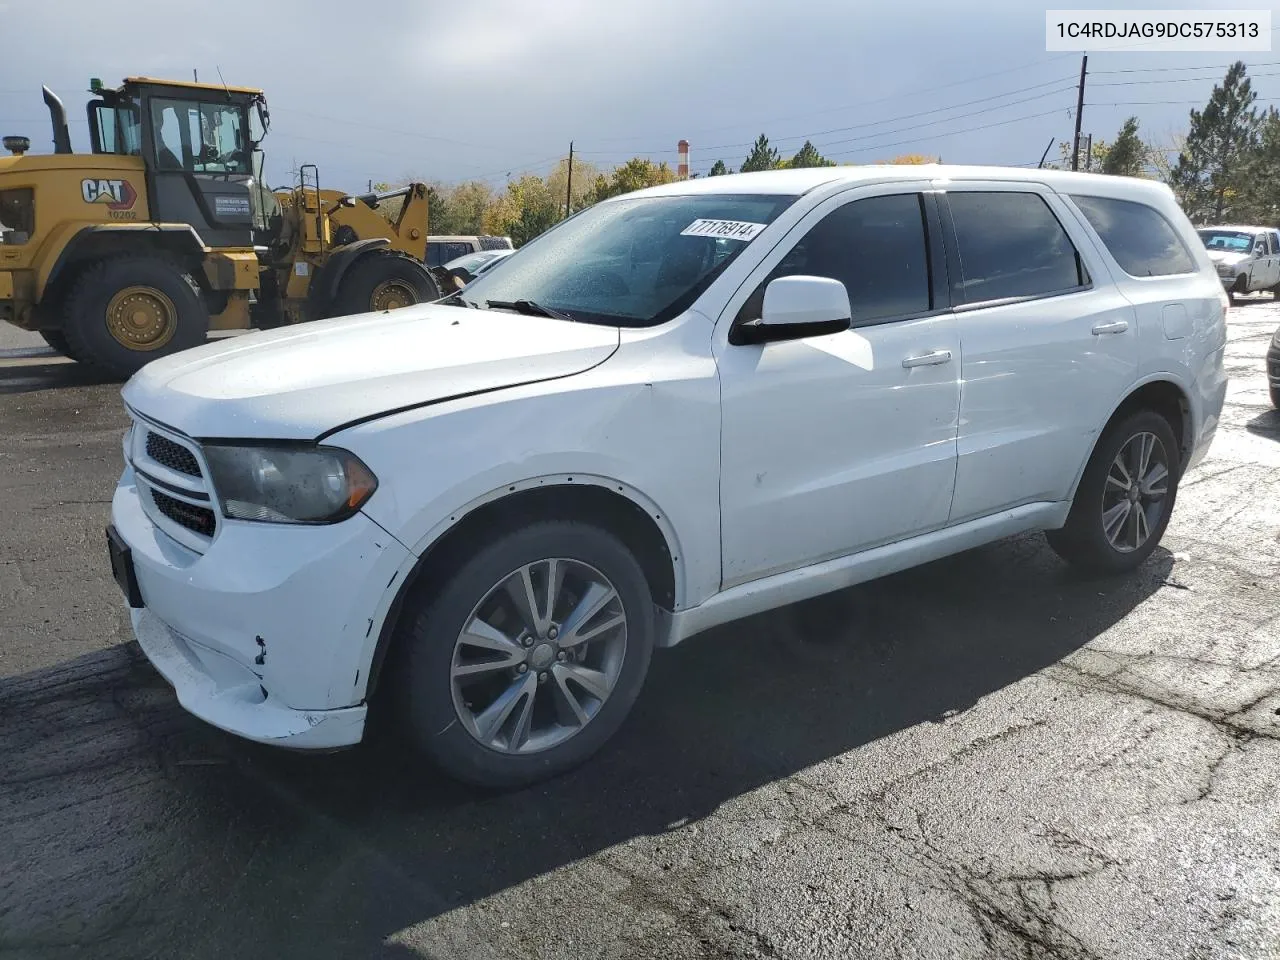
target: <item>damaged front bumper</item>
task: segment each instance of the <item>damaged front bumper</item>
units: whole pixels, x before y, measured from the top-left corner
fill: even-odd
[[[331,749],[355,744],[362,740],[369,666],[383,618],[412,555],[396,540],[361,512],[335,524],[298,526],[244,521],[223,521],[202,552],[177,542],[153,522],[144,505],[133,468],[126,467],[113,498],[111,524],[135,580],[130,606],[133,631],[145,655],[174,688],[181,706],[197,717],[228,732],[253,741],[300,749]]]
[[[173,687],[180,705],[196,717],[227,732],[252,741],[300,749],[329,749],[353,745],[361,741],[367,709],[364,704],[335,710],[301,710],[289,708],[270,696],[258,675],[235,660],[178,634],[145,608],[130,610],[137,642],[157,670]]]

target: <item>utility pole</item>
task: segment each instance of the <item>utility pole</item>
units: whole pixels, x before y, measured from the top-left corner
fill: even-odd
[[[198,83],[198,70],[193,67],[193,81]]]
[[[1087,55],[1083,55],[1079,83],[1073,143],[1072,163],[1071,170],[1078,171],[1079,152],[1083,106],[1084,102],[1087,61]]]
[[[1088,171],[1091,169],[1092,159],[1092,134],[1088,134],[1086,142],[1085,165],[1085,170]]]
[[[569,150],[566,201],[566,208],[565,217],[571,216],[572,192],[573,160],[574,152],[574,143],[571,141]]]

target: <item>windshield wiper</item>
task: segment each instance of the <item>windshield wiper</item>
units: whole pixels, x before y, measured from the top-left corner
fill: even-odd
[[[473,309],[480,309],[479,305],[473,301],[468,300],[461,295],[461,291],[456,291],[436,302],[441,304],[458,306],[462,306]]]
[[[490,308],[507,309],[528,315],[535,315],[573,322],[577,322],[576,318],[564,313],[537,303],[528,299],[521,299],[512,301],[485,300],[486,306]]]

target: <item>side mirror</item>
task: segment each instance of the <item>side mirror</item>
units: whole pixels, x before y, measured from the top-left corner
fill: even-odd
[[[735,345],[748,345],[829,335],[850,329],[852,312],[846,288],[842,282],[828,278],[809,276],[787,276],[772,280],[765,289],[761,317],[738,324],[731,328],[729,342]]]

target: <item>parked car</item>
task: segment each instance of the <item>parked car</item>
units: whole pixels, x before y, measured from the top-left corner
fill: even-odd
[[[1270,228],[1251,226],[1203,227],[1197,231],[1233,304],[1237,295],[1266,290],[1280,297],[1280,231]]]
[[[487,236],[473,236],[429,236],[426,251],[426,265],[430,268],[438,267],[469,254],[487,250],[513,250],[513,243],[509,237]]]
[[[561,222],[465,289],[435,303],[248,335],[153,361],[122,389],[131,422],[107,540],[139,644],[193,714],[244,738],[293,748],[330,749],[360,742],[370,703],[387,699],[427,758],[459,780],[499,786],[529,783],[581,764],[615,734],[635,702],[654,653],[713,627],[1017,534],[1041,530],[1066,562],[1111,575],[1133,570],[1153,553],[1168,524],[1180,478],[1207,453],[1223,408],[1226,295],[1203,245],[1166,186],[1133,178],[1000,168],[867,166],[774,171],[677,182],[610,199]]]
[[[487,250],[469,254],[443,264],[442,269],[453,281],[450,291],[454,287],[461,288],[497,264],[501,260],[515,252],[513,249],[504,250]]]

